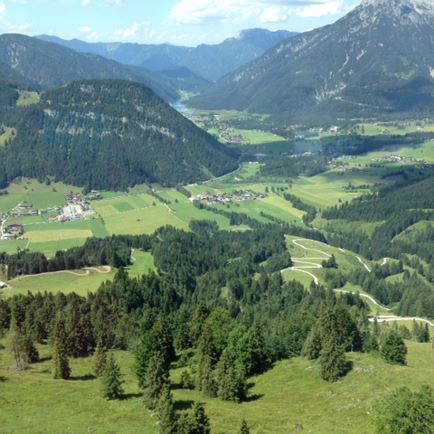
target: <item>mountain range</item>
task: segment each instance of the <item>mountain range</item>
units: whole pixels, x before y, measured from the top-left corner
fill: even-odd
[[[337,118],[359,118],[393,116],[424,116],[434,113],[434,2],[426,0],[365,0],[336,23],[285,40],[255,60],[222,79],[214,86],[190,103],[195,107],[211,109],[232,109],[271,114],[286,122],[333,121]]]
[[[179,96],[171,80],[161,75],[138,67],[123,65],[119,63],[94,54],[78,53],[73,50],[54,43],[42,41],[35,38],[17,34],[2,34],[0,38],[0,78],[23,86],[43,90],[51,89],[68,84],[72,81],[86,79],[122,79],[136,82],[146,85],[167,101],[176,101]]]
[[[134,65],[154,71],[173,71],[183,67],[183,74],[185,75],[186,68],[196,75],[210,82],[215,81],[246,63],[261,56],[264,52],[281,42],[297,34],[296,33],[282,30],[273,32],[265,29],[251,29],[240,32],[238,36],[227,39],[221,43],[214,45],[202,44],[196,47],[187,47],[165,44],[157,45],[125,43],[90,43],[79,40],[65,40],[54,36],[42,35],[37,37],[45,41],[57,43],[82,53],[91,53],[111,59],[123,64]]]

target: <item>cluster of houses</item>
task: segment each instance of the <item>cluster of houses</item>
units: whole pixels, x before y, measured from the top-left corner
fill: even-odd
[[[406,156],[391,155],[383,158],[373,159],[373,161],[378,162],[382,162],[382,163],[386,162],[395,163],[409,163],[413,162],[424,163],[424,160],[420,159],[416,159],[412,157]]]
[[[239,145],[247,145],[251,142],[245,138],[241,135],[236,133],[234,129],[229,126],[222,121],[219,115],[212,114],[208,115],[194,113],[189,115],[187,112],[187,117],[194,123],[199,126],[208,131],[216,131],[219,138],[223,139],[227,142]]]
[[[245,192],[235,192],[231,194],[227,193],[213,193],[205,192],[198,195],[190,197],[189,200],[192,202],[202,202],[211,205],[226,204],[230,204],[234,202],[250,201],[263,199],[267,196],[265,194],[249,191]]]
[[[27,202],[26,203],[25,201],[20,203],[11,211],[10,215],[14,217],[15,217],[36,216],[40,214],[40,211],[33,209],[33,206]]]
[[[62,210],[61,214],[56,216],[49,219],[51,221],[65,222],[74,221],[85,220],[91,218],[95,215],[95,211],[91,207],[90,200],[98,200],[102,198],[100,192],[92,189],[88,196],[84,197],[79,193],[74,193],[72,192],[65,196],[67,204]]]

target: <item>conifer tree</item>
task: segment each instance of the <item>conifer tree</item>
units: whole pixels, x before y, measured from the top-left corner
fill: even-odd
[[[14,316],[11,318],[11,322],[8,339],[9,348],[13,355],[15,360],[16,370],[25,370],[25,358],[24,337],[22,332],[20,328],[17,323],[16,319]]]
[[[311,330],[306,340],[303,350],[303,355],[309,360],[317,360],[320,356],[322,345],[322,341],[320,329],[315,325]]]
[[[394,364],[400,364],[405,365],[406,361],[407,349],[404,341],[395,330],[391,330],[387,335],[385,339],[381,348],[381,354],[384,359],[389,363]]]
[[[146,378],[146,383],[144,395],[145,403],[150,410],[155,409],[161,394],[164,387],[169,384],[169,372],[162,355],[158,350],[151,358],[148,367]]]
[[[245,398],[247,388],[244,373],[240,367],[230,358],[227,351],[225,349],[217,366],[216,371],[217,395],[223,400],[227,401],[240,402]]]
[[[177,419],[176,417],[172,393],[168,384],[163,387],[158,403],[157,408],[157,412],[159,420],[159,430],[160,434],[177,434]]]
[[[96,347],[95,353],[94,356],[94,368],[95,376],[98,377],[102,376],[106,368],[107,364],[107,351],[105,347],[99,343],[98,343]]]
[[[348,366],[343,348],[336,333],[333,333],[327,337],[323,343],[320,358],[320,366],[321,378],[327,381],[332,382],[338,381],[342,377],[345,375]]]
[[[250,430],[249,426],[246,421],[247,420],[243,420],[241,426],[240,430],[240,434],[250,434]]]
[[[123,394],[123,388],[122,386],[123,382],[120,369],[116,362],[113,353],[108,358],[102,379],[102,387],[103,397],[109,400],[113,400],[120,399]]]
[[[26,334],[23,338],[23,357],[25,362],[29,364],[35,363],[39,361],[39,353],[30,336]]]
[[[213,365],[211,357],[207,355],[203,355],[200,360],[198,376],[198,389],[202,391],[207,395],[213,397],[217,396],[217,387],[214,374]]]
[[[68,359],[67,352],[65,325],[62,319],[58,318],[55,323],[53,331],[53,357],[52,361],[53,367],[53,378],[58,379],[69,379],[71,372]]]
[[[181,376],[180,380],[182,388],[185,389],[189,390],[194,389],[194,379],[193,379],[191,374],[188,370],[184,370],[181,374]]]
[[[179,431],[183,434],[210,434],[211,430],[209,419],[206,414],[203,405],[199,403],[195,403],[192,412],[188,416],[184,417],[180,425],[180,429]]]

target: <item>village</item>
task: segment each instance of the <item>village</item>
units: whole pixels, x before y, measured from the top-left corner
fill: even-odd
[[[222,204],[227,205],[236,202],[250,201],[263,199],[267,196],[264,194],[251,191],[244,192],[239,190],[238,192],[228,193],[213,193],[205,192],[200,194],[192,197],[188,199],[192,202],[198,202],[205,203],[211,205],[217,205]]]
[[[25,228],[24,224],[15,222],[8,225],[8,220],[20,219],[22,218],[40,216],[48,216],[48,222],[57,222],[64,223],[72,221],[79,221],[93,218],[97,215],[91,206],[91,200],[98,200],[102,198],[100,191],[93,190],[86,197],[79,193],[69,193],[65,198],[66,202],[66,206],[57,206],[45,209],[35,209],[32,204],[25,201],[21,202],[9,212],[0,216],[0,240],[17,240],[24,239]]]

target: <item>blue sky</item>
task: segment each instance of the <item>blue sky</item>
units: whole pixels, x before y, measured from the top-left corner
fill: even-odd
[[[304,31],[333,22],[342,16],[361,0],[0,0],[0,33],[24,33],[30,35],[47,34],[56,35],[66,39],[77,38],[89,41],[108,41],[154,43],[168,42],[173,44],[194,46],[200,43],[217,43],[230,36],[234,36],[242,29],[261,27],[273,30],[282,29]]]

